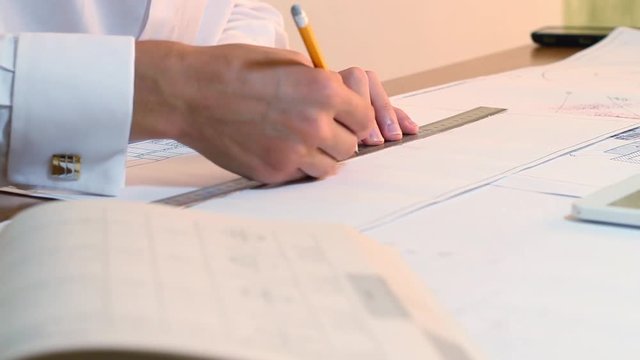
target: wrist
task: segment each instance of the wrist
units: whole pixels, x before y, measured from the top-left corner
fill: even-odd
[[[184,55],[190,47],[176,42],[162,41],[138,41],[136,45],[134,89],[134,102],[130,140],[134,141],[157,138],[166,138],[179,139],[184,132],[184,126],[183,121],[185,108],[182,104],[180,87],[184,80],[182,73]]]

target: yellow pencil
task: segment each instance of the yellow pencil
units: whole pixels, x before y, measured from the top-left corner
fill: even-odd
[[[327,70],[328,68],[321,53],[314,34],[310,25],[308,18],[302,9],[299,4],[294,4],[291,8],[291,13],[310,57],[315,68]],[[354,151],[354,153],[358,154],[358,145],[356,144]]]
[[[291,13],[300,34],[315,68],[328,69],[318,46],[315,36],[309,23],[308,18],[302,9],[299,4],[294,4],[291,8]]]

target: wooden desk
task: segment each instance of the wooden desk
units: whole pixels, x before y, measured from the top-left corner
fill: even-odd
[[[389,95],[396,95],[428,87],[480,76],[494,74],[528,66],[549,64],[563,59],[578,52],[581,48],[539,47],[531,44],[507,50],[438,68],[386,81],[384,85]]]
[[[577,48],[547,48],[539,47],[530,44],[466,61],[386,81],[384,85],[390,95],[395,95],[412,91],[427,87],[479,76],[493,74],[527,66],[548,64],[565,58],[581,50]],[[6,220],[21,210],[44,201],[44,200],[4,193],[0,193],[0,221]]]

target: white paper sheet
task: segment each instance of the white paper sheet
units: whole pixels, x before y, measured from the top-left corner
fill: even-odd
[[[625,360],[637,359],[640,349],[637,337],[640,332],[640,313],[636,310],[640,299],[640,261],[640,233],[638,229],[578,222],[567,219],[573,199],[495,187],[491,185],[402,218],[395,222],[366,232],[370,236],[396,248],[459,321],[490,359],[501,360],[575,359],[588,360],[610,359]]]
[[[495,183],[496,185],[524,190],[576,197],[582,197],[601,188],[619,181],[636,174],[640,173],[640,127],[610,138],[538,166],[502,179]]]
[[[265,222],[128,202],[93,201],[82,203],[52,203],[18,215],[0,235],[0,359],[39,358],[62,352],[61,358],[83,358],[83,352],[142,351],[152,349],[171,358],[225,359],[390,360],[446,359],[479,360],[463,336],[421,286],[407,287],[406,282],[412,276],[388,249],[342,225]],[[78,350],[77,356],[63,356]]]
[[[218,212],[250,215],[263,218],[338,221],[363,229],[380,225],[423,207],[486,184],[525,168],[569,152],[585,143],[590,143],[607,133],[616,133],[637,123],[629,119],[564,116],[542,116],[507,112],[428,138],[351,160],[345,164],[338,175],[321,181],[303,183],[268,189],[247,190],[203,203],[195,207]]]

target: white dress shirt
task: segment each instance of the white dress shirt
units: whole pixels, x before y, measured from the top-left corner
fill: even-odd
[[[178,41],[195,45],[211,45],[227,43],[245,43],[281,47],[288,46],[281,15],[266,3],[253,0],[0,0],[0,129],[0,182],[24,186],[52,187],[114,196],[124,184],[126,152],[132,116],[135,40],[157,39]],[[51,159],[54,154],[73,154],[81,156],[81,171],[78,180],[66,180],[51,175]]]

